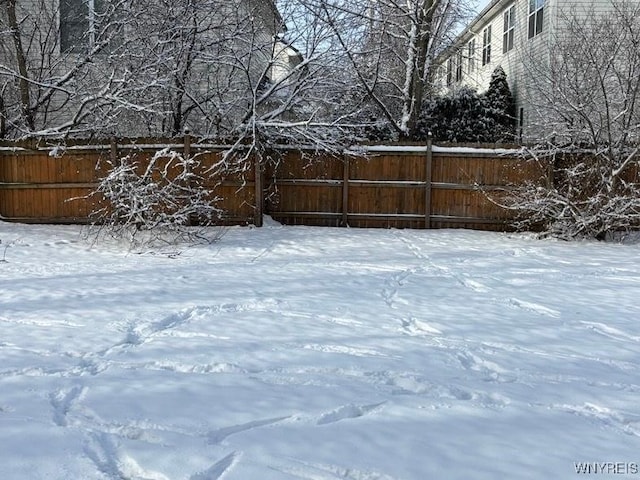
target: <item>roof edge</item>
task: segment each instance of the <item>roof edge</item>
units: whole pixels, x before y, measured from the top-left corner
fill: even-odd
[[[498,10],[498,5],[514,2],[514,0],[493,0],[479,13],[478,13],[462,32],[455,37],[455,40],[436,57],[436,63],[440,63],[440,60],[449,56],[452,50],[454,50],[469,33],[473,32],[474,28],[487,16],[487,14],[493,10]]]

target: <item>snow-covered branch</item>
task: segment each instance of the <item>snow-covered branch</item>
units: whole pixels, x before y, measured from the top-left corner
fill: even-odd
[[[534,221],[546,232],[566,238],[583,237],[606,238],[626,230],[640,228],[640,131],[638,127],[640,115],[640,7],[636,2],[614,1],[610,12],[575,9],[558,13],[563,26],[553,40],[550,57],[544,61],[531,57],[529,75],[533,82],[530,99],[535,106],[540,123],[532,128],[539,133],[538,144],[533,150],[538,158],[548,158],[551,181],[547,186],[533,185],[517,190],[509,200],[512,207],[520,209],[529,227]]]
[[[212,225],[219,219],[221,212],[216,206],[220,199],[212,193],[212,188],[205,185],[208,177],[201,174],[203,168],[197,156],[186,157],[167,148],[157,152],[148,161],[132,155],[119,159],[116,164],[110,164],[108,172],[92,196],[101,201],[102,207],[92,213],[93,223],[89,231],[91,235],[98,237],[106,235],[125,240],[135,247],[160,243],[173,243],[202,236],[200,227]]]

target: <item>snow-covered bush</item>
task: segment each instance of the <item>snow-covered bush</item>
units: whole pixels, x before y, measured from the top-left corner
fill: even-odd
[[[426,139],[428,132],[432,133],[434,140],[450,142],[491,142],[495,121],[490,115],[484,98],[473,89],[469,87],[464,86],[459,89],[445,96],[433,98],[424,103],[418,129],[418,138]]]
[[[92,214],[93,222],[90,232],[96,235],[107,233],[115,238],[126,240],[134,246],[149,245],[160,242],[173,243],[180,241],[191,241],[197,238],[202,238],[202,228],[213,224],[219,219],[221,211],[215,205],[220,199],[216,197],[206,183],[198,157],[186,157],[167,148],[157,152],[148,161],[140,159],[135,155],[126,156],[110,167],[106,176],[102,179],[93,195],[104,198],[103,206]]]
[[[626,157],[607,158],[596,151],[568,152],[556,152],[545,158],[533,150],[525,151],[531,161],[541,161],[548,165],[549,177],[546,182],[532,182],[516,188],[501,200],[501,204],[519,212],[518,226],[522,229],[534,229],[548,235],[564,239],[584,238],[605,239],[640,228],[640,170],[634,156],[638,156],[638,147],[627,152]]]
[[[480,94],[470,87],[464,85],[444,96],[432,98],[424,103],[418,127],[418,137],[425,140],[428,132],[432,132],[434,140],[439,141],[467,143],[489,143],[513,141],[515,129],[514,102],[507,80],[505,72],[501,67],[497,67],[493,72],[488,90],[485,94]]]
[[[512,142],[515,137],[515,101],[509,87],[506,74],[502,67],[498,66],[493,72],[491,78],[489,86],[483,97],[487,110],[487,116],[493,120],[492,132],[491,133],[492,141],[499,142]]]

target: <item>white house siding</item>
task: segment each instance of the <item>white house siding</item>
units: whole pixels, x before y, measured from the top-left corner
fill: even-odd
[[[276,40],[273,51],[273,61],[269,75],[270,80],[275,83],[290,83],[291,81],[290,75],[294,68],[302,62],[303,58],[300,52],[288,43],[280,40]]]
[[[550,48],[556,35],[562,34],[562,22],[560,12],[587,17],[603,13],[611,8],[611,2],[607,0],[544,0],[544,19],[542,32],[530,39],[528,34],[529,0],[493,0],[456,40],[454,44],[438,57],[439,69],[438,82],[440,93],[452,90],[464,85],[474,88],[481,93],[488,88],[492,72],[500,65],[505,70],[510,87],[516,101],[516,110],[518,129],[525,140],[538,136],[540,125],[544,124],[544,119],[537,116],[534,106],[545,100],[531,91],[532,76],[536,73],[530,66],[547,62],[552,52]],[[513,4],[516,8],[514,49],[503,54],[503,17],[505,10]],[[461,82],[454,81],[451,85],[447,85],[447,64],[451,58],[455,66],[456,52],[462,47],[464,61],[463,76]],[[492,53],[490,63],[482,67],[483,30],[490,24],[492,28]],[[475,61],[476,69],[471,73],[468,68],[467,45],[473,38],[476,44]],[[523,122],[521,126],[521,113]]]
[[[547,11],[545,21],[545,31],[539,44],[532,43],[528,49],[524,48],[520,57],[520,62],[525,86],[520,93],[519,102],[525,109],[526,113],[525,118],[524,140],[533,140],[558,134],[558,124],[550,118],[551,112],[547,107],[555,101],[555,94],[551,88],[545,88],[544,75],[550,75],[549,68],[553,55],[560,52],[554,47],[567,32],[566,22],[577,18],[584,21],[588,24],[589,20],[611,13],[612,2],[603,0],[546,0],[545,7]],[[538,78],[536,87],[531,86],[535,76],[543,74],[542,79]]]
[[[519,130],[521,120],[520,116],[522,108],[524,126],[531,123],[531,113],[526,100],[527,73],[525,59],[541,58],[546,55],[549,31],[549,8],[552,8],[552,0],[546,0],[544,7],[544,22],[542,32],[528,39],[529,0],[499,0],[491,3],[461,36],[455,44],[440,58],[441,64],[440,81],[445,90],[454,89],[462,85],[469,86],[482,93],[488,88],[492,73],[499,65],[504,69],[512,92],[516,101],[516,112]],[[446,87],[446,66],[449,58],[455,58],[458,48],[463,48],[464,67],[462,80]],[[504,21],[504,13],[515,5],[515,19],[513,49],[503,53]],[[488,26],[491,26],[491,59],[486,65],[482,66],[483,50],[483,33]],[[474,39],[476,47],[474,62],[476,71],[470,72],[466,46]]]
[[[513,94],[518,99],[518,93],[523,79],[523,75],[519,52],[522,48],[527,47],[527,23],[528,1],[518,0],[501,0],[492,2],[482,15],[476,19],[451,48],[442,56],[438,59],[440,63],[440,70],[439,81],[443,91],[457,88],[463,85],[472,87],[479,92],[484,92],[488,88],[492,73],[500,65],[506,73]],[[515,15],[514,48],[503,54],[504,12],[512,6],[516,6]],[[450,57],[454,62],[459,48],[463,53],[463,71],[462,80],[447,86],[447,63]],[[486,65],[482,65],[483,55],[484,31],[491,25],[491,59]],[[474,71],[470,71],[468,49],[468,43],[475,40],[475,54],[473,60],[475,67]],[[537,45],[541,43],[539,38],[535,38],[531,41]]]

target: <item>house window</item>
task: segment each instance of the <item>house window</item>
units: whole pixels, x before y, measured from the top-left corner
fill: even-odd
[[[515,20],[515,5],[507,9],[504,13],[503,46],[503,53],[506,53],[514,48],[514,44]]]
[[[468,43],[467,48],[467,52],[468,58],[467,56],[468,64],[468,72],[470,73],[475,71],[475,39],[473,39]]]
[[[528,37],[531,38],[541,33],[543,25],[544,0],[529,0],[529,6],[528,29]]]
[[[455,78],[456,82],[461,82],[462,78],[463,64],[463,59],[462,50],[458,50],[456,56],[456,69]]]
[[[491,60],[491,26],[489,26],[483,30],[483,41],[482,62],[482,66],[489,64]]]
[[[453,82],[453,68],[452,64],[453,60],[454,59],[450,58],[447,60],[446,71],[446,82],[447,86],[451,86]]]
[[[86,52],[94,46],[96,42],[97,33],[97,20],[105,11],[105,0],[60,0],[60,41],[61,51],[66,52],[81,53]]]

